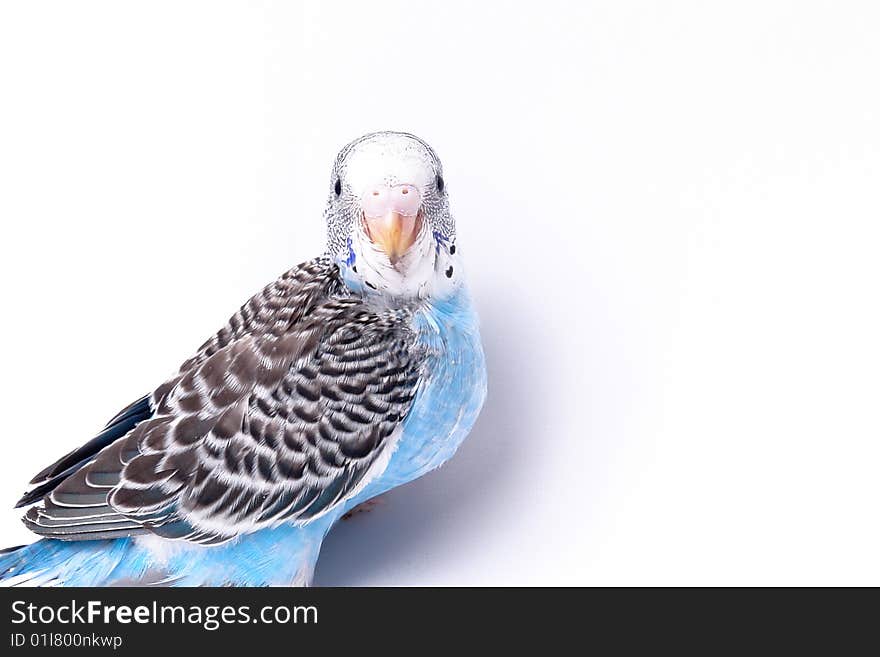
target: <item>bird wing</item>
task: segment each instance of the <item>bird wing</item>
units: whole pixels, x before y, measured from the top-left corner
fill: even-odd
[[[388,461],[417,389],[424,355],[416,345],[408,311],[370,308],[363,299],[335,295],[338,278],[329,262],[312,262],[285,276],[300,280],[284,295],[263,292],[250,301],[169,380],[151,395],[152,413],[57,484],[25,517],[26,525],[40,535],[66,539],[108,538],[149,531],[167,537],[205,543],[223,542],[239,534],[286,521],[307,522],[355,495]]]
[[[34,487],[25,493],[14,506],[17,508],[37,502],[54,489],[62,482],[94,458],[99,451],[125,435],[140,422],[152,416],[153,412],[149,394],[137,400],[118,413],[97,436],[80,447],[70,452],[34,476],[30,483]]]

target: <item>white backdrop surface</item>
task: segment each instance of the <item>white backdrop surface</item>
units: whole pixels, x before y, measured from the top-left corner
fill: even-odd
[[[877,469],[880,456],[880,313],[878,307],[880,220],[880,10],[875,2],[303,2],[3,3],[0,7],[0,337],[2,344],[0,463],[0,544],[30,541],[11,505],[35,471],[90,437],[116,410],[161,382],[253,292],[284,270],[323,248],[322,208],[332,159],[340,145],[377,128],[412,131],[429,141],[444,160],[461,246],[482,318],[490,375],[489,399],[475,430],[451,464],[385,497],[377,509],[345,523],[330,535],[318,566],[318,585],[507,584],[880,584]]]

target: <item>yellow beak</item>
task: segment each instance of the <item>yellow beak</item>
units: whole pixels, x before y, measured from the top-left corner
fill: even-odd
[[[418,233],[419,223],[419,216],[405,216],[395,211],[391,211],[381,217],[365,217],[364,222],[367,233],[372,242],[385,252],[392,264],[396,264],[400,259],[414,243]]]

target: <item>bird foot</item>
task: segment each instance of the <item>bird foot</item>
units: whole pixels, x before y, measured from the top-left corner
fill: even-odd
[[[340,518],[343,520],[349,520],[356,515],[371,511],[381,503],[381,496],[379,497],[373,498],[356,506],[346,513]]]

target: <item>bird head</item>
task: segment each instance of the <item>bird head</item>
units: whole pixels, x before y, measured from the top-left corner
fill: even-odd
[[[410,134],[398,132],[378,132],[365,135],[346,145],[337,156],[333,167],[326,210],[328,252],[337,262],[349,287],[400,297],[424,298],[448,294],[455,286],[460,277],[453,257],[455,253],[455,225],[449,210],[448,192],[438,156],[424,141]]]

